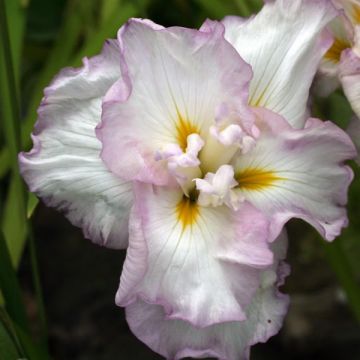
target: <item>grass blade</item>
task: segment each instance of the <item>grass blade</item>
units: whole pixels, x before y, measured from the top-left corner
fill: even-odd
[[[2,228],[7,244],[12,264],[16,268],[17,268],[24,250],[27,234],[27,226],[24,217],[23,211],[20,205],[22,201],[21,189],[19,192],[19,186],[12,175],[4,210],[2,222]]]
[[[18,359],[22,357],[23,357],[21,353],[19,351],[14,340],[9,333],[7,329],[3,323],[0,318],[0,349],[1,359],[4,360],[11,360]]]
[[[9,151],[12,169],[12,186],[16,187],[17,199],[17,204],[19,211],[18,215],[22,218],[23,224],[31,231],[30,224],[27,221],[25,201],[25,192],[18,168],[17,154],[21,148],[20,129],[19,105],[16,88],[8,28],[5,0],[0,0],[0,28],[1,44],[0,46],[2,54],[0,58],[1,64],[4,68],[6,76],[0,80],[0,87],[2,103],[1,109],[3,116],[3,122],[5,138]],[[4,259],[0,264],[6,268],[1,268],[2,289],[7,308],[13,320],[20,325],[22,329],[27,329],[27,325],[25,311],[21,302],[20,290],[16,280],[16,274],[12,267],[9,254],[7,248],[3,235],[1,235],[2,252]],[[43,305],[35,247],[31,232],[29,230],[30,238],[29,244],[32,272],[36,295],[38,311],[40,315],[41,325],[43,338],[43,342],[46,343],[47,336],[44,305]],[[7,283],[7,277],[10,272],[11,283]],[[10,244],[12,239],[8,239]],[[15,293],[11,289],[15,288]]]
[[[7,246],[2,232],[0,232],[0,289],[1,289],[7,311],[13,320],[15,322],[21,327],[26,330],[28,330],[28,323],[27,319],[24,305],[22,301],[22,296],[19,284],[16,275],[16,273],[11,263],[11,261]]]
[[[17,89],[18,89],[20,81],[20,70],[22,54],[23,39],[25,26],[25,8],[21,0],[5,0],[6,9],[7,13],[7,18],[10,22],[8,29],[8,34],[10,41],[10,48],[14,66],[14,73],[16,85]]]
[[[9,36],[7,19],[6,14],[5,0],[0,0],[0,34],[1,38],[0,55],[0,65],[1,71],[5,76],[0,79],[0,90],[1,106],[0,110],[3,119],[2,123],[4,128],[5,140],[9,152],[9,156],[11,163],[12,174],[10,187],[11,191],[8,197],[9,201],[6,208],[14,212],[9,213],[9,218],[16,218],[20,227],[26,227],[25,194],[18,168],[17,154],[20,148],[20,132],[19,109],[18,95],[16,87],[12,57],[11,46]],[[13,245],[12,238],[8,237],[10,231],[8,226],[5,235],[10,248]]]
[[[247,17],[252,14],[252,10],[250,5],[247,0],[235,0],[235,3],[239,11],[239,15],[245,17]]]
[[[25,352],[17,335],[14,324],[11,320],[9,316],[6,312],[1,306],[0,308],[0,323],[2,326],[2,335],[0,335],[0,337],[2,336],[7,335],[9,341],[10,340],[11,342],[13,347],[13,351],[15,350],[17,355],[16,359],[20,356],[21,358],[25,357]],[[5,348],[0,345],[0,354],[3,354],[2,350]],[[6,335],[4,334],[6,331]]]
[[[137,15],[138,13],[137,9],[132,3],[128,3],[118,7],[118,8],[107,20],[103,27],[100,28],[94,35],[87,39],[87,40],[83,46],[73,58],[70,63],[71,66],[79,66],[81,63],[81,59],[85,56],[89,57],[99,53],[104,43],[105,39],[112,38],[116,36],[117,31],[126,20]]]
[[[2,323],[13,343],[13,346],[15,346],[17,351],[17,357],[11,358],[11,360],[17,359],[40,360],[49,360],[49,355],[46,350],[46,349],[33,342],[29,334],[23,330],[20,326],[13,322],[7,313],[0,307],[0,323]],[[1,344],[0,347],[0,354],[4,354],[1,351]]]
[[[27,217],[29,220],[32,216],[39,202],[39,199],[33,193],[29,193],[27,204]]]
[[[221,19],[226,16],[228,15],[232,15],[236,14],[236,8],[225,1],[217,0],[207,1],[209,0],[196,0],[196,1],[205,11],[208,15],[209,16],[214,19]]]
[[[339,282],[346,294],[347,299],[350,307],[352,311],[359,323],[360,323],[360,288],[342,245],[342,240],[340,238],[331,243],[325,243],[321,238],[325,254],[328,261],[335,273]]]

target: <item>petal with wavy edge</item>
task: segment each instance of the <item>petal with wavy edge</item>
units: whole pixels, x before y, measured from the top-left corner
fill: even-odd
[[[235,177],[239,184],[237,191],[270,218],[273,238],[277,236],[286,221],[293,217],[301,218],[313,225],[327,240],[333,240],[340,232],[342,227],[347,226],[347,220],[345,207],[347,200],[347,190],[353,176],[351,169],[344,165],[345,161],[355,157],[356,152],[350,139],[345,132],[330,122],[325,122],[315,119],[308,119],[305,129],[292,129],[285,120],[277,115],[263,109],[257,111],[259,118],[259,127],[262,132],[253,150],[237,158],[234,163]]]
[[[250,105],[265,107],[281,115],[294,127],[300,128],[304,126],[306,118],[306,107],[309,89],[321,58],[331,44],[331,39],[327,36],[320,36],[321,29],[338,13],[328,0],[279,0],[274,2],[267,2],[259,14],[248,21],[236,23],[232,18],[223,20],[226,29],[225,37],[237,50],[242,58],[251,65],[254,75],[250,85]]]
[[[45,96],[38,111],[38,117],[33,136],[34,148],[29,152],[20,154],[19,159],[21,172],[31,191],[43,199],[47,205],[62,210],[73,224],[82,227],[85,236],[98,244],[116,248],[124,248],[127,244],[127,229],[129,210],[132,202],[131,185],[113,175],[105,166],[100,157],[101,145],[95,134],[95,127],[100,122],[101,112],[101,99],[109,88],[120,76],[119,61],[119,49],[117,41],[111,40],[105,44],[102,54],[90,59],[84,59],[84,66],[79,69],[65,68],[45,91]]]
[[[251,301],[245,309],[246,317],[243,321],[224,322],[203,328],[197,328],[185,321],[169,319],[161,305],[155,305],[139,300],[127,306],[126,311],[127,320],[131,329],[135,335],[152,349],[167,358],[176,360],[186,357],[198,358],[209,357],[215,357],[222,360],[244,360],[249,358],[250,346],[260,342],[264,342],[279,331],[288,307],[288,297],[282,294],[277,290],[278,286],[283,284],[284,278],[289,274],[289,267],[281,260],[285,258],[287,242],[286,236],[284,232],[273,244],[275,259],[273,266],[262,271],[260,285]]]
[[[122,45],[123,66],[122,70],[123,78],[113,86],[106,96],[104,102],[102,123],[96,131],[103,144],[102,157],[112,171],[122,177],[133,180],[138,180],[159,185],[169,184],[168,171],[163,161],[155,161],[155,154],[169,144],[177,144],[185,151],[188,135],[198,133],[204,138],[207,134],[207,130],[214,120],[217,108],[223,103],[234,104],[239,112],[239,117],[244,123],[248,118],[252,125],[253,117],[247,106],[247,90],[251,75],[250,67],[244,63],[232,46],[223,39],[224,27],[219,23],[210,31],[200,31],[178,27],[157,29],[138,19],[131,19],[119,32],[119,40]]]
[[[139,299],[164,306],[167,318],[187,320],[196,326],[201,327],[224,321],[243,320],[245,315],[243,310],[251,299],[258,286],[260,270],[272,263],[273,257],[267,243],[268,223],[261,213],[247,203],[235,213],[225,206],[214,208],[201,207],[184,199],[181,191],[165,189],[162,187],[154,188],[150,185],[138,183],[135,187],[135,203],[130,217],[129,246],[116,299],[117,305],[126,306]]]

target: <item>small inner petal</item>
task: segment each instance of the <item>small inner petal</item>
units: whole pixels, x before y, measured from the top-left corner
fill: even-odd
[[[242,195],[237,193],[233,190],[238,184],[234,178],[234,171],[231,165],[222,165],[215,174],[213,173],[207,173],[204,179],[195,179],[197,189],[200,193],[198,199],[199,206],[209,206],[216,207],[224,204],[236,211],[244,200]]]
[[[194,184],[192,180],[196,177],[202,176],[201,170],[199,166],[200,162],[198,158],[198,154],[204,145],[204,142],[198,134],[194,133],[189,135],[187,139],[187,146],[184,153],[176,143],[175,150],[177,146],[179,152],[173,151],[174,155],[172,155],[167,158],[168,162],[168,168],[170,172],[175,178],[179,184],[182,188],[185,194],[188,195],[194,187]],[[170,145],[164,148],[172,148]],[[161,152],[158,153],[160,154],[159,158],[161,158]]]
[[[239,171],[235,174],[235,178],[239,184],[239,188],[250,190],[263,190],[264,188],[272,186],[277,181],[282,180],[286,180],[286,178],[277,175],[275,171],[258,168],[247,168]]]

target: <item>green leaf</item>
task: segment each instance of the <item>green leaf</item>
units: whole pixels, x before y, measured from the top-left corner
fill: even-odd
[[[257,12],[263,7],[264,3],[264,1],[262,0],[249,0],[249,5],[251,8],[253,12]],[[236,1],[240,1],[242,0],[238,0]]]
[[[27,30],[27,38],[39,42],[51,41],[55,38],[63,18],[64,8],[67,2],[74,2],[74,0],[69,1],[67,0],[26,0],[30,1],[28,9],[28,18],[26,32]],[[89,4],[89,1],[85,2]]]
[[[242,17],[246,17],[250,15],[251,15],[252,11],[251,6],[247,0],[235,0],[235,3],[239,11],[239,15],[244,16]],[[251,4],[251,1],[250,2]]]
[[[6,312],[0,306],[0,323],[2,323],[18,352],[17,357],[13,358],[17,360],[21,358],[32,360],[49,360],[49,355],[48,355],[46,346],[42,346],[37,343],[35,343],[28,333],[13,321]],[[0,348],[0,354],[2,354],[1,347]]]
[[[7,15],[7,19],[9,19],[9,38],[10,40],[12,57],[14,65],[14,70],[16,82],[18,88],[20,77],[20,70],[22,55],[23,38],[24,34],[25,22],[25,9],[24,2],[20,0],[5,0],[6,9]]]
[[[0,179],[4,177],[7,173],[9,169],[10,164],[9,163],[9,153],[7,148],[5,146],[0,152]]]
[[[18,350],[18,349],[14,340],[1,320],[0,321],[0,349],[1,359],[4,360],[15,360],[21,358],[22,356]]]
[[[78,43],[83,24],[80,10],[75,6],[77,3],[69,2],[69,6],[64,17],[65,21],[59,33],[56,41],[51,51],[43,69],[33,90],[33,94],[30,100],[29,105],[22,129],[22,134],[21,138],[24,149],[28,148],[30,144],[30,140],[29,136],[31,132],[37,117],[37,109],[43,96],[43,90],[60,69],[66,66]]]
[[[119,4],[122,2],[118,0],[103,0],[101,3],[101,14],[100,18],[101,20],[101,24],[105,24],[107,21],[115,11],[118,11]]]
[[[349,121],[353,115],[353,113],[348,101],[347,100],[340,90],[332,93],[326,98],[315,98],[313,111],[314,115],[319,117],[325,120],[330,120],[336,123],[340,127],[344,129],[347,128]]]
[[[29,360],[49,360],[50,358],[49,354],[48,353],[46,344],[41,345],[34,342],[30,335],[26,332],[20,327],[15,324],[13,324],[20,342]]]
[[[26,224],[25,194],[21,178],[19,173],[17,155],[20,148],[20,129],[19,108],[18,95],[14,73],[14,65],[12,57],[9,28],[7,18],[7,12],[5,0],[0,0],[0,34],[1,38],[0,49],[0,71],[6,75],[0,78],[0,89],[1,105],[0,109],[3,120],[2,122],[5,139],[9,153],[9,157],[11,161],[12,172],[10,188],[7,200],[3,222],[5,234],[8,243],[12,246],[17,239],[12,237],[15,233],[20,232],[23,243]],[[12,222],[20,228],[13,232],[14,228]]]
[[[45,340],[42,346],[34,343],[29,334],[29,330],[21,292],[14,268],[11,264],[10,258],[4,237],[0,231],[0,287],[5,303],[5,307],[11,319],[11,325],[10,323],[10,319],[8,319],[8,330],[12,325],[13,338],[17,337],[23,348],[29,360],[48,360],[49,356],[47,352],[47,346]],[[6,317],[1,310],[0,313],[0,320],[6,319]],[[0,346],[0,353],[2,356],[1,348]],[[19,359],[16,357],[12,359]]]
[[[26,314],[23,302],[22,301],[22,296],[19,284],[16,275],[14,268],[11,263],[11,262],[7,246],[2,232],[0,232],[0,288],[5,301],[5,305],[6,309],[13,321],[23,328],[27,330],[28,326]]]
[[[29,220],[32,216],[39,202],[39,200],[34,193],[29,193],[27,205],[27,217]]]
[[[22,346],[18,336],[15,330],[15,328],[14,324],[9,316],[3,307],[0,307],[0,324],[2,325],[4,330],[6,331],[7,335],[11,341],[13,347],[15,347],[18,356],[24,358],[26,354]],[[0,346],[0,354],[2,354],[1,350],[2,350],[1,344]]]
[[[89,37],[83,46],[73,58],[69,65],[73,66],[77,66],[81,65],[81,59],[85,56],[89,57],[99,53],[106,39],[111,38],[115,38],[117,31],[126,20],[137,15],[138,14],[137,9],[133,4],[127,3],[120,6],[113,13],[103,25],[93,36]]]
[[[338,280],[344,291],[346,295],[350,308],[360,324],[360,287],[358,283],[346,253],[343,246],[344,238],[337,238],[334,242],[330,243],[326,243],[321,239],[326,256],[328,261],[336,275]]]
[[[13,266],[16,268],[20,261],[24,248],[27,235],[27,228],[22,211],[21,205],[22,197],[21,191],[19,191],[18,186],[13,176],[11,178],[10,186],[5,204],[4,213],[2,221],[2,227]]]
[[[196,0],[197,3],[204,9],[208,16],[215,19],[220,19],[228,15],[232,15],[236,13],[236,8],[232,2],[232,4],[227,1],[215,0]]]

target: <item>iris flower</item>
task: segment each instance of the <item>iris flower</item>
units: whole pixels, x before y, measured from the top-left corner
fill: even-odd
[[[330,22],[327,29],[334,38],[333,44],[325,54],[320,65],[320,75],[317,87],[321,95],[327,95],[341,85],[346,96],[355,114],[347,130],[359,150],[360,148],[360,82],[360,0],[331,0],[339,11],[339,16]],[[360,156],[355,160],[360,164]]]
[[[334,5],[339,9],[339,16],[330,23],[327,30],[331,33],[334,38],[334,42],[330,48],[325,54],[320,66],[320,71],[321,75],[318,88],[323,95],[327,95],[341,85],[346,96],[355,114],[351,121],[347,131],[360,150],[360,57],[360,0],[333,0]],[[360,165],[360,157],[358,156],[356,160]]]
[[[116,298],[116,304],[126,307],[127,320],[133,333],[151,348],[169,359],[212,356],[231,360],[248,359],[250,345],[265,341],[279,330],[288,305],[288,298],[277,291],[289,270],[284,260],[287,241],[283,226],[293,216],[311,223],[327,240],[333,240],[347,223],[345,208],[347,188],[352,178],[352,172],[343,162],[355,155],[354,146],[344,132],[331,123],[307,117],[308,91],[319,63],[331,43],[330,39],[319,36],[322,30],[337,12],[327,0],[279,0],[267,3],[258,15],[247,20],[231,16],[220,22],[206,21],[199,30],[177,27],[165,28],[148,20],[132,19],[118,31],[118,39],[108,41],[100,55],[85,60],[82,69],[64,69],[45,91],[33,137],[34,146],[31,151],[20,155],[21,171],[30,188],[49,205],[64,211],[72,223],[83,228],[85,236],[98,244],[115,248],[128,248]]]

